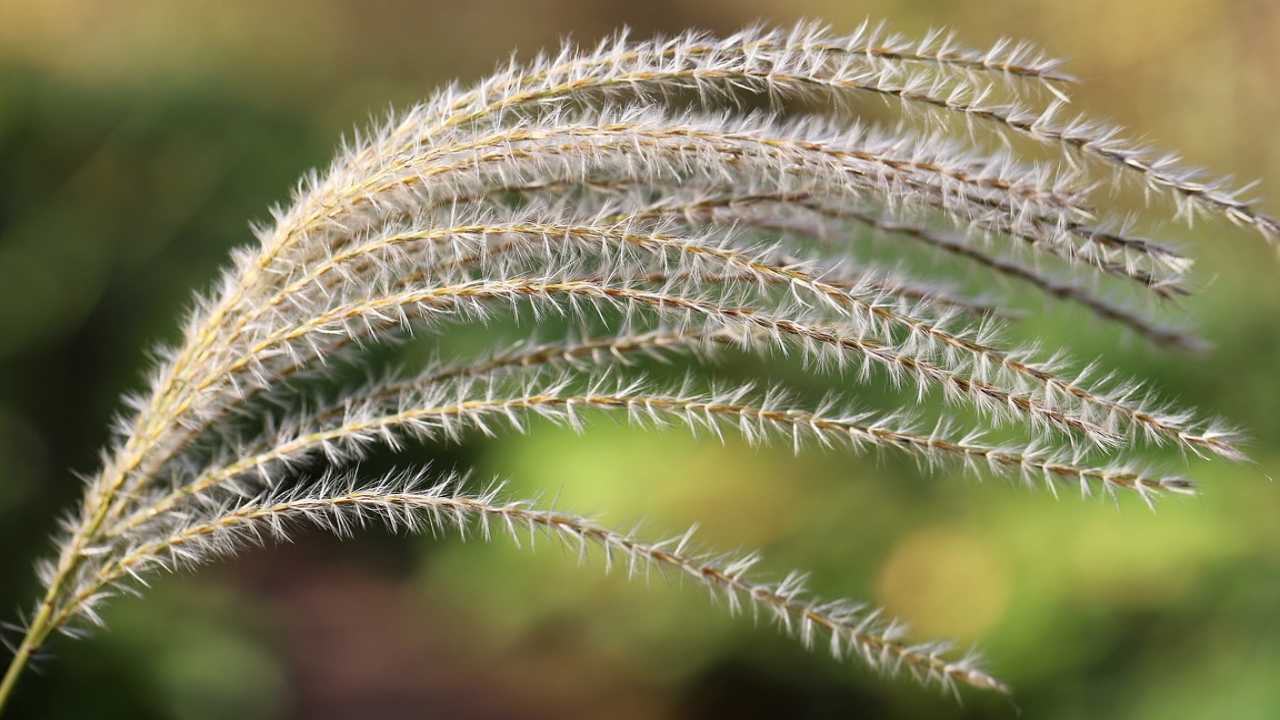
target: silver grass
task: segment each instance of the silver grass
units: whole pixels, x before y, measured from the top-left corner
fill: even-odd
[[[372,522],[414,532],[553,537],[640,574],[654,568],[694,580],[738,609],[765,615],[808,646],[824,633],[832,652],[955,690],[960,686],[1009,692],[971,656],[955,657],[945,644],[908,642],[903,624],[854,603],[806,600],[801,574],[770,585],[748,577],[759,556],[735,558],[691,550],[691,534],[651,543],[569,513],[468,490],[462,478],[431,481],[425,469],[366,481],[354,468],[375,447],[398,452],[417,442],[460,443],[471,435],[532,431],[537,419],[583,431],[596,415],[619,414],[637,428],[676,424],[694,433],[802,448],[811,445],[903,453],[928,469],[957,468],[1085,494],[1133,493],[1149,504],[1166,493],[1194,494],[1192,480],[1141,462],[1142,447],[1166,443],[1198,455],[1244,460],[1239,435],[1224,424],[1163,402],[1144,383],[1004,339],[1021,314],[1000,292],[975,296],[904,261],[888,267],[859,249],[854,239],[871,232],[886,254],[947,256],[985,280],[1011,280],[1169,349],[1203,349],[1203,340],[1130,307],[1133,296],[1158,300],[1186,296],[1194,261],[1180,250],[1142,235],[1142,208],[1127,208],[1106,191],[1127,178],[1168,199],[1176,217],[1217,216],[1280,240],[1280,226],[1229,184],[1124,138],[1123,130],[1088,118],[1060,119],[1074,78],[1036,48],[1003,40],[985,52],[962,47],[945,31],[914,41],[866,23],[846,37],[809,22],[784,30],[753,28],[721,40],[698,32],[638,42],[621,33],[586,51],[572,47],[507,67],[468,89],[453,86],[345,143],[329,169],[304,176],[289,207],[276,209],[208,295],[199,297],[178,345],[164,350],[144,394],[131,398],[79,506],[56,533],[56,555],[38,565],[46,594],[35,606],[0,689],[1,708],[29,659],[56,631],[75,636],[104,621],[102,603],[118,593],[137,593],[153,572],[198,566],[311,525],[344,537]],[[440,359],[419,370],[320,391],[335,366],[361,363],[366,347],[476,324],[533,317],[525,337],[502,338],[481,357]],[[726,353],[797,356],[808,370],[848,385],[815,406],[782,387],[708,381],[707,374]],[[897,408],[853,411],[845,401],[863,383],[886,383],[903,394]],[[687,382],[667,388],[647,376],[645,359],[690,366]],[[881,128],[859,116],[865,99],[883,100],[899,120]],[[1022,135],[1046,146],[1056,159],[1027,159],[1013,140]],[[570,337],[549,336],[535,327],[546,318],[584,328]]]

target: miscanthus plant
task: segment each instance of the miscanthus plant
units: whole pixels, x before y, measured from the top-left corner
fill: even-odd
[[[851,235],[875,234],[885,255],[923,251],[952,259],[947,263],[1084,308],[1100,323],[1116,323],[1158,346],[1184,350],[1201,344],[1192,334],[1157,323],[1143,299],[1184,296],[1192,261],[1178,249],[1137,234],[1143,218],[1124,209],[1116,185],[1145,188],[1151,215],[1219,216],[1276,242],[1280,226],[1231,186],[1127,139],[1123,130],[1068,112],[1069,75],[1036,49],[1010,41],[976,52],[937,32],[915,42],[865,26],[845,37],[806,23],[787,30],[753,29],[722,39],[698,33],[634,43],[623,33],[596,46],[513,64],[468,89],[452,86],[344,144],[329,169],[305,176],[288,207],[276,210],[208,295],[198,297],[179,344],[163,351],[144,393],[131,398],[79,506],[62,520],[52,557],[38,564],[45,594],[27,614],[0,692],[2,705],[31,656],[57,632],[77,636],[99,623],[107,599],[140,590],[151,573],[200,565],[310,525],[344,536],[374,522],[414,531],[550,536],[637,574],[657,568],[704,585],[729,608],[765,615],[803,643],[949,689],[1009,690],[973,656],[907,637],[903,624],[855,602],[810,597],[800,573],[758,580],[756,555],[729,556],[697,547],[690,533],[655,542],[603,526],[596,521],[420,469],[369,478],[357,465],[371,448],[525,431],[534,419],[582,428],[602,415],[621,415],[637,427],[672,424],[765,442],[901,452],[952,474],[960,468],[1089,494],[1191,494],[1189,479],[1146,469],[1136,458],[1145,446],[1169,444],[1198,455],[1242,459],[1236,434],[1219,423],[1161,402],[1144,385],[1049,352],[1001,340],[1008,296],[970,297],[908,265],[885,268],[852,251]],[[517,316],[526,338],[494,337],[492,352],[352,385],[332,369],[367,364],[371,347],[423,332],[447,349],[450,330]],[[841,385],[833,401],[805,405],[780,386],[737,386],[708,379],[724,353],[792,354]],[[655,382],[635,359],[683,357],[694,368],[682,386]],[[870,384],[901,390],[896,407],[857,410],[859,389]],[[551,338],[538,324],[566,317],[583,331]]]

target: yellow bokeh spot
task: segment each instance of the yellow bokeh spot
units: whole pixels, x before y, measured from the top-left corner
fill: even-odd
[[[878,601],[893,615],[911,623],[915,637],[946,637],[961,641],[971,641],[983,636],[1006,612],[1010,593],[1010,582],[1008,569],[992,546],[973,534],[957,529],[934,528],[913,532],[894,547],[880,569],[875,583]]]

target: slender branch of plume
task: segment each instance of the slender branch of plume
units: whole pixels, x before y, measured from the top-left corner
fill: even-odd
[[[904,420],[856,412],[832,412],[830,402],[812,412],[788,403],[783,393],[773,390],[756,403],[749,402],[750,385],[704,395],[683,390],[649,393],[637,384],[621,383],[609,390],[602,380],[593,381],[585,391],[572,392],[567,376],[546,383],[511,388],[495,383],[440,383],[441,371],[431,371],[423,380],[368,390],[283,428],[268,442],[237,448],[235,461],[213,468],[158,498],[148,498],[145,507],[106,532],[107,538],[126,534],[220,488],[243,496],[247,484],[272,486],[276,483],[277,469],[296,467],[308,456],[322,454],[329,465],[351,464],[373,441],[399,447],[398,431],[424,439],[461,440],[467,427],[494,435],[493,419],[506,419],[518,432],[527,426],[519,416],[529,414],[582,429],[582,411],[623,411],[633,423],[681,421],[692,430],[706,429],[720,435],[724,428],[736,430],[753,444],[779,433],[799,452],[806,437],[828,447],[843,442],[854,448],[897,448],[931,464],[953,458],[977,470],[983,464],[996,473],[1019,472],[1029,481],[1040,476],[1052,490],[1056,481],[1076,482],[1087,496],[1092,482],[1105,491],[1131,489],[1146,498],[1163,491],[1190,492],[1193,487],[1184,478],[1147,476],[1128,468],[1097,468],[1084,466],[1064,454],[1035,447],[997,447],[979,443],[977,432],[953,440],[944,422],[923,433]]]
[[[94,607],[132,581],[145,585],[148,572],[194,566],[235,553],[243,546],[272,540],[287,541],[290,527],[304,523],[343,537],[375,521],[396,530],[437,535],[453,530],[463,537],[476,530],[487,541],[498,527],[518,545],[532,543],[538,534],[550,535],[576,550],[581,562],[593,547],[601,553],[606,571],[616,564],[625,565],[627,576],[648,575],[651,570],[670,571],[704,586],[713,596],[725,599],[731,615],[747,609],[757,616],[762,614],[810,648],[823,633],[833,657],[857,656],[873,668],[892,674],[905,670],[923,683],[935,683],[954,692],[957,685],[1008,692],[1008,687],[982,669],[976,656],[950,658],[950,647],[942,643],[910,644],[905,641],[906,626],[895,620],[883,620],[880,612],[845,600],[825,601],[807,597],[803,573],[792,573],[776,584],[753,579],[750,574],[761,558],[755,553],[736,556],[692,551],[693,530],[661,542],[649,542],[607,528],[587,518],[560,511],[540,509],[527,502],[500,499],[500,485],[480,494],[466,494],[458,477],[430,486],[419,475],[388,476],[377,482],[323,479],[305,491],[274,493],[220,506],[213,512],[127,544],[112,561],[102,563],[87,582],[56,610],[56,624],[65,630],[77,616],[99,626],[104,622]]]
[[[1146,207],[1129,207],[1109,189],[1129,177],[1174,200],[1177,216],[1219,216],[1278,241],[1280,224],[1228,183],[1180,166],[1178,159],[1123,141],[1124,131],[1084,118],[1058,121],[1074,77],[1031,45],[1002,40],[986,51],[964,48],[943,30],[914,41],[866,23],[845,37],[805,22],[790,29],[751,28],[725,38],[696,33],[633,42],[624,31],[585,51],[574,47],[510,65],[467,89],[454,85],[346,142],[327,170],[306,174],[287,207],[277,208],[192,312],[175,347],[164,350],[142,394],[131,398],[78,506],[55,534],[56,552],[37,567],[43,587],[0,685],[1,711],[28,662],[58,632],[75,636],[107,622],[106,599],[139,592],[154,571],[191,568],[308,527],[345,537],[373,522],[411,531],[549,536],[640,573],[656,569],[703,584],[733,612],[750,608],[808,646],[824,633],[834,656],[859,655],[868,665],[946,688],[1009,691],[972,656],[955,658],[942,643],[907,644],[902,624],[850,603],[808,600],[800,574],[769,584],[748,577],[759,559],[694,552],[690,534],[659,543],[642,540],[573,514],[467,490],[459,478],[429,484],[424,470],[365,481],[353,468],[373,451],[406,456],[508,429],[526,433],[556,423],[584,433],[599,415],[622,416],[636,432],[673,424],[703,435],[739,434],[747,443],[896,451],[943,475],[959,469],[1092,494],[1154,498],[1197,491],[1186,473],[1155,471],[1142,454],[1162,443],[1205,459],[1245,460],[1239,432],[1162,401],[1147,383],[1071,362],[1045,338],[1019,341],[1038,329],[1002,286],[1017,285],[1069,306],[1102,330],[1125,328],[1164,354],[1208,345],[1154,316],[1172,303],[1137,313],[1116,292],[1160,300],[1185,297],[1194,286],[1192,257],[1147,233]],[[895,391],[889,409],[853,411],[771,384],[713,379],[716,369],[737,370],[742,356],[798,367],[859,400],[873,382]],[[450,335],[483,324],[484,351],[461,353]],[[435,346],[436,360],[422,366],[393,348],[408,340]],[[655,381],[657,361],[684,369],[688,381],[674,388]],[[883,128],[867,119],[865,101],[883,101],[894,118]],[[410,366],[385,374],[374,360],[373,345]],[[381,379],[353,385],[352,367]]]

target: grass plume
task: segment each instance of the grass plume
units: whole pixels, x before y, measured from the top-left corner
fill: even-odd
[[[907,641],[904,624],[852,602],[808,599],[799,573],[772,584],[751,578],[759,556],[730,557],[692,550],[691,534],[650,542],[576,515],[472,489],[459,476],[432,481],[426,469],[369,479],[353,468],[375,447],[399,452],[412,442],[462,443],[470,433],[528,432],[535,418],[584,431],[595,415],[619,414],[635,427],[674,424],[707,436],[735,432],[750,442],[903,452],[927,469],[956,467],[1085,494],[1193,494],[1196,486],[1180,473],[1144,469],[1143,447],[1167,443],[1194,454],[1243,461],[1239,435],[1219,421],[1159,401],[1144,383],[1071,362],[1066,348],[1050,353],[1006,340],[1021,314],[998,292],[976,297],[906,261],[887,268],[849,239],[871,232],[887,255],[935,254],[986,282],[1011,279],[1052,301],[1070,302],[1168,352],[1205,348],[1194,334],[1162,324],[1114,296],[1129,292],[1159,301],[1187,295],[1194,261],[1182,251],[1138,232],[1146,208],[1127,208],[1106,190],[1132,177],[1180,217],[1217,216],[1277,241],[1280,225],[1230,185],[1124,139],[1124,131],[1090,119],[1058,120],[1074,79],[1058,62],[1028,45],[1002,41],[986,51],[966,48],[941,31],[915,42],[867,23],[846,37],[809,22],[784,30],[752,28],[723,39],[695,33],[638,42],[621,33],[589,50],[574,48],[509,66],[466,90],[454,85],[346,142],[327,170],[306,174],[288,207],[276,209],[208,295],[199,296],[178,344],[164,351],[143,393],[131,398],[81,502],[56,533],[56,554],[38,566],[43,591],[0,686],[0,710],[32,655],[57,632],[74,635],[103,622],[102,604],[160,571],[194,567],[310,525],[344,537],[372,522],[410,531],[550,536],[639,574],[656,567],[691,579],[738,609],[762,614],[808,646],[823,634],[833,654],[952,689],[1010,691],[973,656],[955,656],[944,643]],[[332,368],[362,364],[371,345],[530,315],[589,328],[578,336],[501,338],[481,357],[451,359],[361,385],[344,383]],[[843,368],[842,384],[884,383],[901,392],[896,406],[874,412],[800,401],[788,389],[709,379],[724,352],[798,356],[811,373]],[[665,387],[647,375],[642,357],[680,362],[690,369],[685,384]],[[866,98],[887,101],[898,122],[881,128],[860,117]],[[1044,144],[1056,159],[1028,159],[1009,140],[1020,135]]]

